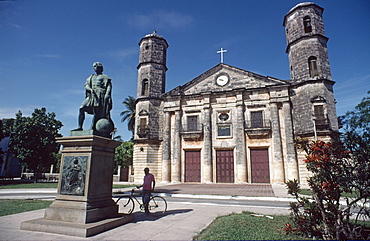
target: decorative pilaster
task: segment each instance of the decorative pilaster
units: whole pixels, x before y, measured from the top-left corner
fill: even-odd
[[[163,143],[163,147],[162,154],[163,152],[162,163],[162,182],[170,182],[171,180],[171,156],[170,149],[171,151],[171,146],[170,141],[171,143],[170,130],[170,119],[171,115],[168,111],[164,113],[164,128]]]
[[[244,122],[245,124],[244,115],[244,107],[243,103],[242,94],[238,94],[237,97],[237,101],[236,105],[237,111],[237,124],[235,128],[236,138],[236,148],[235,155],[236,159],[237,177],[237,182],[247,182],[247,169],[245,145],[245,139]]]
[[[171,180],[176,183],[181,182],[181,138],[180,134],[181,120],[181,115],[180,110],[176,110],[175,113],[175,127],[174,131],[173,150],[173,158],[171,168],[172,166],[171,172],[171,176],[172,176]]]
[[[284,168],[283,157],[281,139],[280,127],[280,123],[278,109],[278,103],[272,101],[271,106],[271,113],[272,135],[272,150],[273,154],[272,167],[271,174],[272,172],[271,182],[274,183],[282,183],[285,181],[284,178],[285,177],[284,172]]]
[[[203,163],[203,168],[204,174],[202,175],[203,177],[203,182],[210,183],[214,182],[213,181],[213,177],[212,158],[212,131],[211,120],[210,99],[208,95],[204,100],[204,122],[203,120],[204,126],[204,139],[203,158],[204,162]]]
[[[292,121],[290,103],[288,102],[284,102],[283,105],[283,109],[285,120],[285,135],[286,139],[285,143],[286,147],[286,162],[285,164],[288,168],[287,179],[290,180],[296,179],[299,180],[298,177],[298,166],[294,145],[294,138],[293,134]]]

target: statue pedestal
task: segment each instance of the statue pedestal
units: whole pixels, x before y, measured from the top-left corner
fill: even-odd
[[[124,224],[133,220],[133,215],[123,216],[118,213],[118,207],[112,199],[113,167],[115,149],[120,143],[107,138],[94,135],[87,136],[74,136],[58,138],[58,142],[63,145],[62,158],[58,188],[58,192],[55,201],[45,211],[44,218],[27,221],[21,224],[21,229],[27,230],[47,232],[84,237],[88,237]]]

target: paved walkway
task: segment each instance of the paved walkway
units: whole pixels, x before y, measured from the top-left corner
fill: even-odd
[[[172,185],[158,186],[155,191],[159,193],[180,194],[208,195],[219,195],[242,196],[247,196],[251,197],[255,196],[262,197],[274,197],[276,196],[271,185],[263,184],[176,184]]]
[[[218,215],[225,215],[234,212],[250,211],[267,215],[282,214],[289,214],[289,208],[278,208],[270,207],[258,208],[250,206],[240,205],[231,205],[197,204],[169,202],[167,213],[163,216],[158,218],[150,217],[144,217],[142,212],[135,212],[135,222],[130,223],[88,238],[84,238],[45,233],[20,230],[20,226],[21,222],[43,217],[45,210],[40,210],[11,215],[0,217],[0,240],[191,240],[194,235],[205,227],[215,219]],[[177,184],[173,185],[158,185],[157,192],[161,191],[165,195],[193,195],[199,192],[203,195],[216,194],[220,197],[228,198],[227,195],[236,196],[243,194],[249,194],[251,198],[258,199],[260,194],[266,195],[262,199],[268,198],[272,200],[278,196],[280,197],[285,196],[282,185],[256,185],[252,184],[248,185],[240,184]],[[258,218],[267,218],[265,217],[255,217]]]

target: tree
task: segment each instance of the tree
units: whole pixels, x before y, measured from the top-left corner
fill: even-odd
[[[56,137],[61,137],[59,131],[63,125],[60,121],[56,119],[56,115],[54,112],[50,113],[46,113],[46,108],[35,109],[31,117],[24,117],[20,110],[16,115],[12,129],[12,132],[8,150],[15,155],[21,162],[26,163],[28,168],[34,171],[36,178],[38,173],[44,172],[49,168],[51,164],[55,164],[55,155],[59,150],[60,146],[56,141]]]
[[[135,120],[136,110],[136,100],[134,97],[130,96],[128,96],[122,103],[126,108],[126,110],[125,110],[120,114],[122,117],[121,121],[123,122],[127,120],[128,122],[128,130],[132,132],[132,138],[134,135]]]
[[[355,111],[348,111],[345,116],[341,117],[344,132],[340,139],[331,143],[320,141],[316,141],[309,143],[308,140],[298,139],[295,145],[300,149],[305,151],[307,155],[304,161],[308,170],[313,174],[308,180],[309,185],[313,195],[313,200],[299,194],[300,188],[297,180],[289,181],[286,183],[288,187],[288,193],[296,197],[297,202],[291,203],[292,217],[295,227],[288,224],[286,230],[289,232],[297,232],[320,236],[325,239],[359,239],[370,238],[369,233],[365,233],[361,225],[357,222],[360,216],[366,220],[370,219],[370,145],[369,133],[370,113],[370,97],[364,97],[360,104],[355,107]],[[354,222],[350,222],[350,217],[354,218]],[[345,200],[345,206],[340,202]]]
[[[1,119],[0,122],[0,127],[1,125],[0,134],[0,141],[5,137],[3,129],[3,124]],[[1,166],[3,162],[3,158],[4,152],[2,149],[3,148],[0,148],[0,164]]]
[[[115,156],[114,161],[115,159],[114,169],[117,173],[118,165],[120,165],[124,168],[126,168],[133,163],[133,145],[134,145],[132,141],[125,141],[127,142],[122,142],[122,144],[115,149]]]
[[[11,134],[14,124],[14,119],[10,118],[11,119],[4,119],[0,120],[0,124],[1,128],[0,133],[0,140],[6,137],[9,137]]]
[[[369,161],[370,159],[370,90],[368,96],[363,98],[361,102],[356,106],[354,111],[348,111],[341,119],[343,126],[342,128],[343,130],[342,140],[350,153],[353,160],[357,165],[361,166],[361,170],[357,170],[363,174],[359,175],[361,179],[356,181],[367,185],[370,189],[370,174],[365,172],[370,169],[368,165],[365,169],[362,165],[366,164],[370,165]]]
[[[9,137],[11,133],[13,124],[14,123],[14,119],[4,119],[0,120],[0,128],[1,126],[0,133],[0,141],[7,137]],[[5,154],[7,150],[2,150],[4,149],[0,148],[0,165],[3,163],[3,159],[4,155]]]

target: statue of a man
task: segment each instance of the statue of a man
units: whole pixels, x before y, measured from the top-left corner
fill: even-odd
[[[107,75],[102,73],[104,68],[100,62],[93,63],[93,67],[96,73],[89,76],[86,80],[84,88],[86,89],[86,96],[79,110],[78,124],[78,128],[73,131],[83,131],[83,123],[85,119],[85,112],[93,115],[91,130],[96,130],[96,122],[103,118],[110,120],[110,111],[112,107],[111,91],[112,87],[111,79]]]

